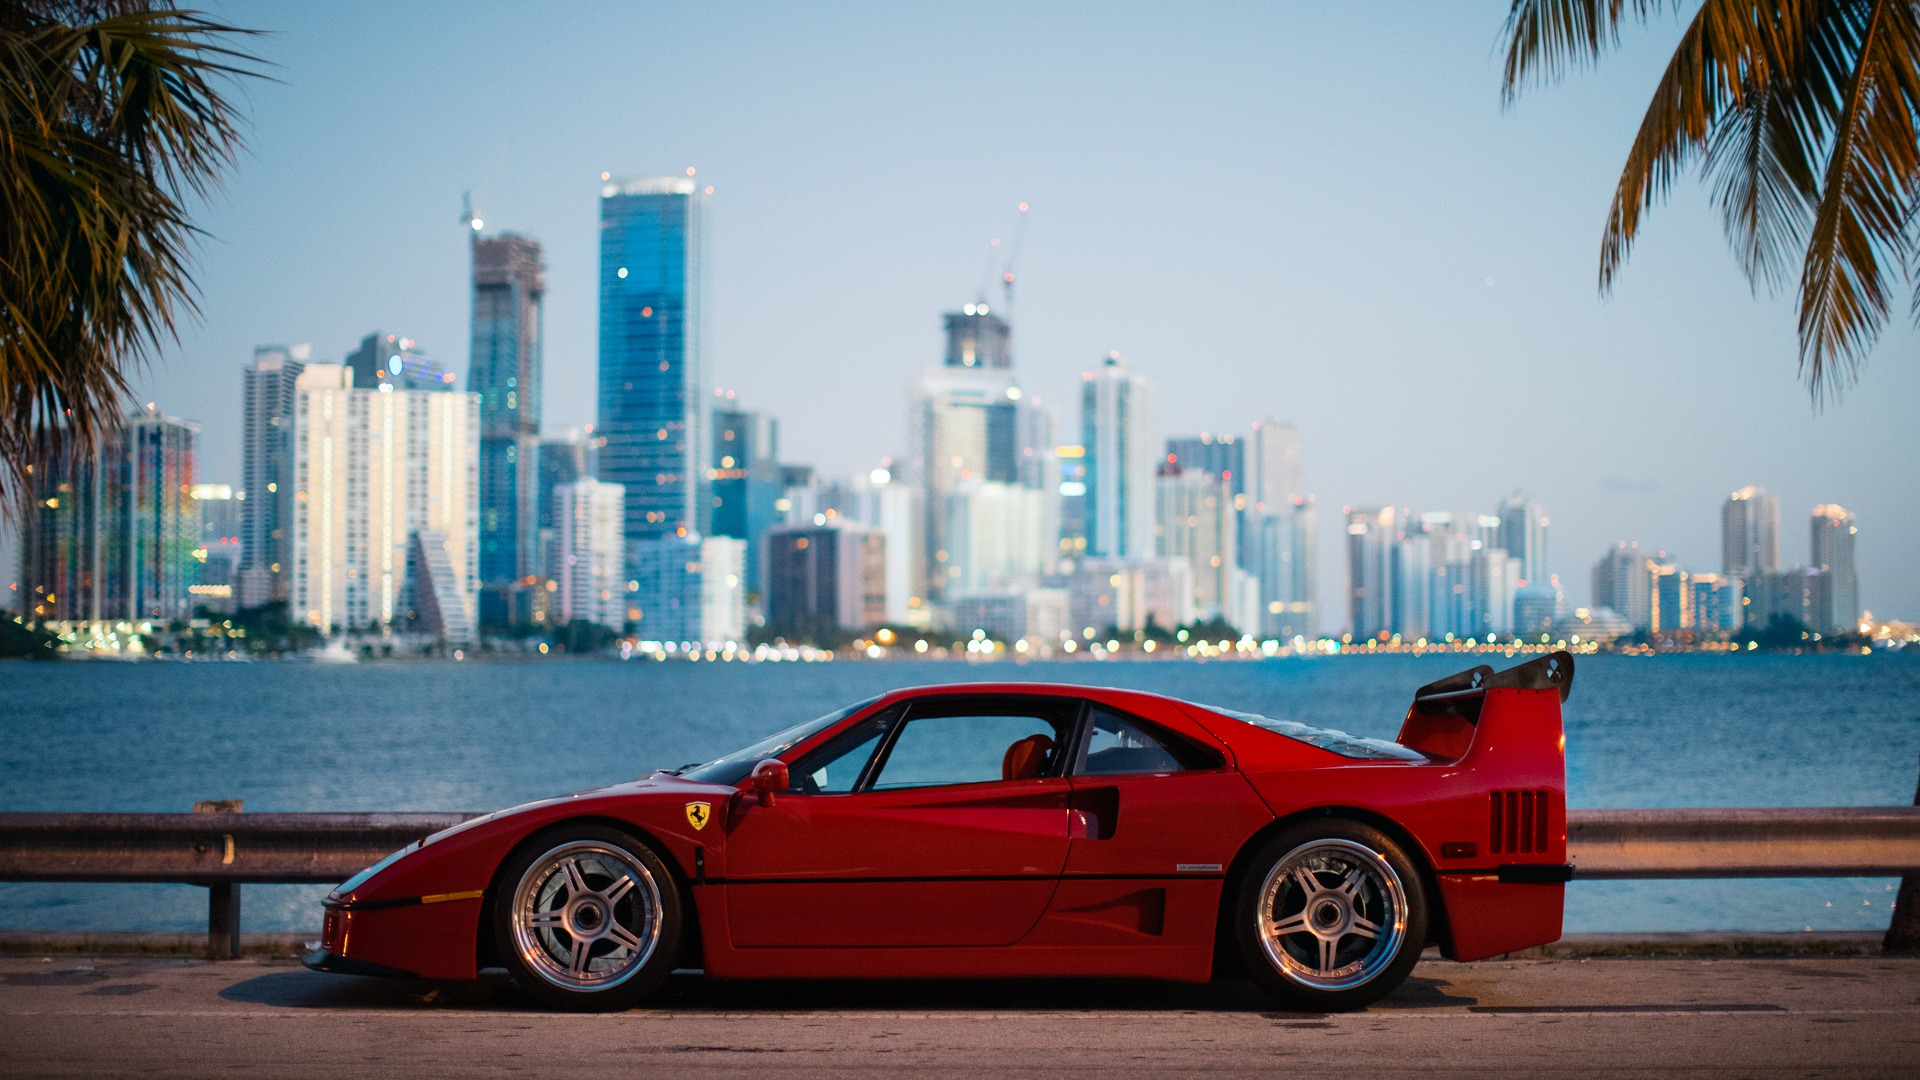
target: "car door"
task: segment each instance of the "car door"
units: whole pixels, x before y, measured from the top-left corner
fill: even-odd
[[[792,791],[776,796],[772,808],[749,804],[727,840],[729,938],[736,947],[994,946],[1017,942],[1044,914],[1068,854],[1068,782],[1061,773],[1080,705],[1074,699],[1013,695],[943,695],[917,699],[872,719],[789,764]]]
[[[1254,791],[1227,762],[1221,749],[1201,737],[1181,735],[1165,726],[1096,701],[1089,704],[1081,740],[1071,761],[1071,847],[1061,886],[1052,905],[1053,927],[1046,940],[1083,944],[1146,944],[1161,938],[1167,927],[1205,924],[1224,872],[1242,840],[1272,817]]]

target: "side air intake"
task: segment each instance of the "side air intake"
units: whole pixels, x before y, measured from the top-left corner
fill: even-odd
[[[1548,846],[1551,792],[1543,789],[1496,791],[1490,793],[1489,854],[1534,854],[1547,852]]]

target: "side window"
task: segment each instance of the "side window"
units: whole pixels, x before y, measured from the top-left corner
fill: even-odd
[[[898,720],[901,710],[895,708],[867,720],[796,762],[790,770],[790,790],[803,794],[845,794],[853,791],[874,751]]]
[[[1090,710],[1090,731],[1083,765],[1079,775],[1117,775],[1157,773],[1217,768],[1224,764],[1217,754],[1146,723],[1099,706]]]
[[[939,705],[911,712],[879,767],[870,789],[881,790],[1028,779],[1057,774],[1061,745],[1072,724],[1074,703],[1063,701],[1059,706],[1048,705],[1032,708],[997,706],[988,703],[972,708]]]

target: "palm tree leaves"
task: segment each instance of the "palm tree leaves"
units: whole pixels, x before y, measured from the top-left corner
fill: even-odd
[[[240,147],[237,114],[219,84],[249,71],[250,58],[220,43],[241,32],[191,13],[137,0],[32,0],[0,9],[0,465],[0,490],[19,486],[32,463],[67,450],[85,452],[118,423],[131,369],[173,338],[179,321],[195,311],[189,265],[194,231],[182,200],[207,195]]]
[[[1888,305],[1886,273],[1881,268],[1882,255],[1903,263],[1916,247],[1911,223],[1916,191],[1920,184],[1920,139],[1916,138],[1915,113],[1920,107],[1920,10],[1902,0],[1880,0],[1865,7],[1854,49],[1856,60],[1837,121],[1823,181],[1824,190],[1808,245],[1800,299],[1801,364],[1816,390],[1833,380],[1829,370],[1837,364],[1850,379],[1885,321]]]
[[[1650,207],[1666,194],[1675,178],[1697,164],[1708,183],[1741,267],[1755,287],[1784,285],[1797,262],[1800,276],[1800,363],[1816,402],[1854,378],[1886,319],[1889,263],[1913,278],[1920,251],[1915,205],[1920,189],[1920,145],[1916,144],[1915,114],[1920,110],[1920,6],[1913,0],[1704,0],[1684,30],[1654,92],[1621,172],[1602,239],[1599,281],[1608,291]],[[1526,83],[1556,78],[1614,45],[1623,16],[1645,21],[1659,11],[1680,5],[1656,0],[1515,0],[1505,28],[1507,51],[1503,97],[1509,103]]]

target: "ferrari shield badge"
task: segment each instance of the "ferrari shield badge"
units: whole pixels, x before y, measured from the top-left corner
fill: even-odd
[[[710,819],[711,807],[707,801],[688,802],[685,806],[685,812],[687,819],[696,831],[703,829]]]

